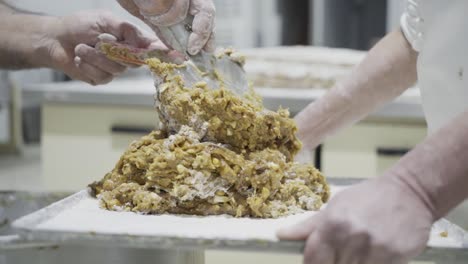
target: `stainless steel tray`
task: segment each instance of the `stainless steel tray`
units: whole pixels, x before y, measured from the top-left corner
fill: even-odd
[[[140,223],[142,219],[150,219],[147,217],[153,217],[151,230],[146,234],[131,228],[127,231],[117,231],[110,229],[102,230],[102,225],[93,226],[93,222],[100,222],[98,218],[87,221],[76,221],[68,224],[63,222],[67,212],[83,213],[87,210],[101,210],[93,207],[97,207],[97,202],[92,202],[86,191],[82,191],[27,216],[21,218],[12,224],[24,242],[35,242],[42,241],[54,244],[84,244],[109,247],[175,249],[175,248],[197,250],[214,249],[255,251],[291,253],[302,253],[304,246],[304,242],[280,241],[273,239],[268,235],[237,237],[229,237],[229,235],[208,235],[201,233],[182,235],[176,232],[174,236],[157,229],[162,220],[157,216],[143,216],[130,213],[117,213],[113,212],[105,217],[109,223],[118,222],[120,217],[131,217],[126,220],[134,218],[128,225]],[[468,259],[468,232],[443,219],[434,224],[428,247],[418,259],[427,260],[459,261]],[[183,227],[189,217],[181,216],[174,216],[175,221],[182,221],[180,226],[174,225],[175,230]],[[444,238],[439,235],[444,231],[448,232],[448,237]],[[196,223],[204,219],[199,218],[190,223]],[[61,223],[56,227],[53,222]],[[73,214],[67,217],[74,217]],[[109,212],[102,210],[105,213]]]

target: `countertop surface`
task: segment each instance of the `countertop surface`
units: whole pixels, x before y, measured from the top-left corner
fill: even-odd
[[[26,103],[33,104],[48,102],[64,103],[95,104],[106,105],[104,104],[153,107],[154,101],[153,97],[155,90],[152,78],[128,78],[126,79],[119,79],[105,85],[99,86],[92,86],[85,83],[76,81],[39,84],[31,84],[23,86],[23,98]],[[280,106],[290,109],[291,113],[297,113],[305,107],[311,102],[321,97],[326,93],[326,89],[282,88],[255,87],[255,89],[264,99],[265,106],[270,109],[275,110]],[[383,118],[410,119],[424,119],[424,115],[422,110],[419,90],[416,88],[411,88],[398,98],[369,116]]]

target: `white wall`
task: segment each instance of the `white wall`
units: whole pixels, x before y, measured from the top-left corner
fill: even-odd
[[[5,144],[9,142],[10,140],[10,117],[9,104],[8,104],[4,102],[0,102],[0,144]]]
[[[261,46],[277,46],[281,44],[281,33],[282,19],[280,14],[278,11],[278,5],[277,1],[289,1],[287,0],[262,0],[257,2],[260,4],[257,8],[261,9],[260,19],[260,23],[257,23],[258,27],[257,31],[261,32],[260,33],[261,39]]]
[[[0,71],[0,144],[8,143],[10,139],[10,100],[11,96],[10,92],[10,88],[7,81],[7,71]]]

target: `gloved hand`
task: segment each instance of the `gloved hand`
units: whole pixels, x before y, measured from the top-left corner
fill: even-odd
[[[209,52],[213,52],[215,48],[214,35],[215,6],[211,0],[150,0],[118,0],[121,6],[130,12],[130,13],[146,22],[156,33],[164,41],[162,37],[159,33],[158,26],[170,26],[182,22],[186,17],[188,13],[194,16],[194,20],[192,26],[193,33],[189,36],[188,46],[188,53],[195,56],[199,51],[203,49]]]
[[[98,36],[104,33],[110,34],[116,37],[118,41],[139,48],[150,48],[155,49],[168,50],[166,46],[159,40],[155,37],[146,34],[134,25],[119,19],[107,12],[103,11],[97,11],[93,12],[83,12],[68,16],[58,18],[53,28],[49,28],[49,35],[44,38],[51,62],[50,67],[61,70],[74,79],[85,81],[93,85],[104,84],[109,82],[116,76],[126,71],[127,65],[117,63],[108,59],[96,49],[94,47],[99,40]]]
[[[341,192],[333,198],[325,209],[305,222],[278,232],[278,238],[288,240],[307,240],[304,255],[304,263],[317,264],[330,264],[334,263],[347,264],[371,264],[375,263],[384,264],[406,263],[423,251],[428,240],[430,230],[434,220],[431,212],[421,200],[407,187],[402,184],[382,179],[362,183]]]

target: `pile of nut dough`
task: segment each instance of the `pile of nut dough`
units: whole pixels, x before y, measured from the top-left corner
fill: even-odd
[[[174,71],[179,66],[150,58],[147,63],[153,72],[161,77],[164,82],[160,85],[158,113],[164,121],[169,117],[176,125],[176,129],[166,130],[157,130],[132,143],[111,172],[107,173],[103,179],[90,185],[93,194],[100,199],[100,203],[103,208],[116,211],[129,211],[147,214],[164,214],[215,215],[226,214],[238,217],[275,218],[299,213],[309,210],[318,210],[328,199],[330,191],[323,175],[311,165],[301,164],[292,161],[302,145],[295,135],[297,128],[288,111],[283,108],[275,112],[265,109],[258,95],[253,92],[243,96],[236,95],[227,88],[212,89],[202,82],[196,84],[192,87],[186,87],[183,78]]]

